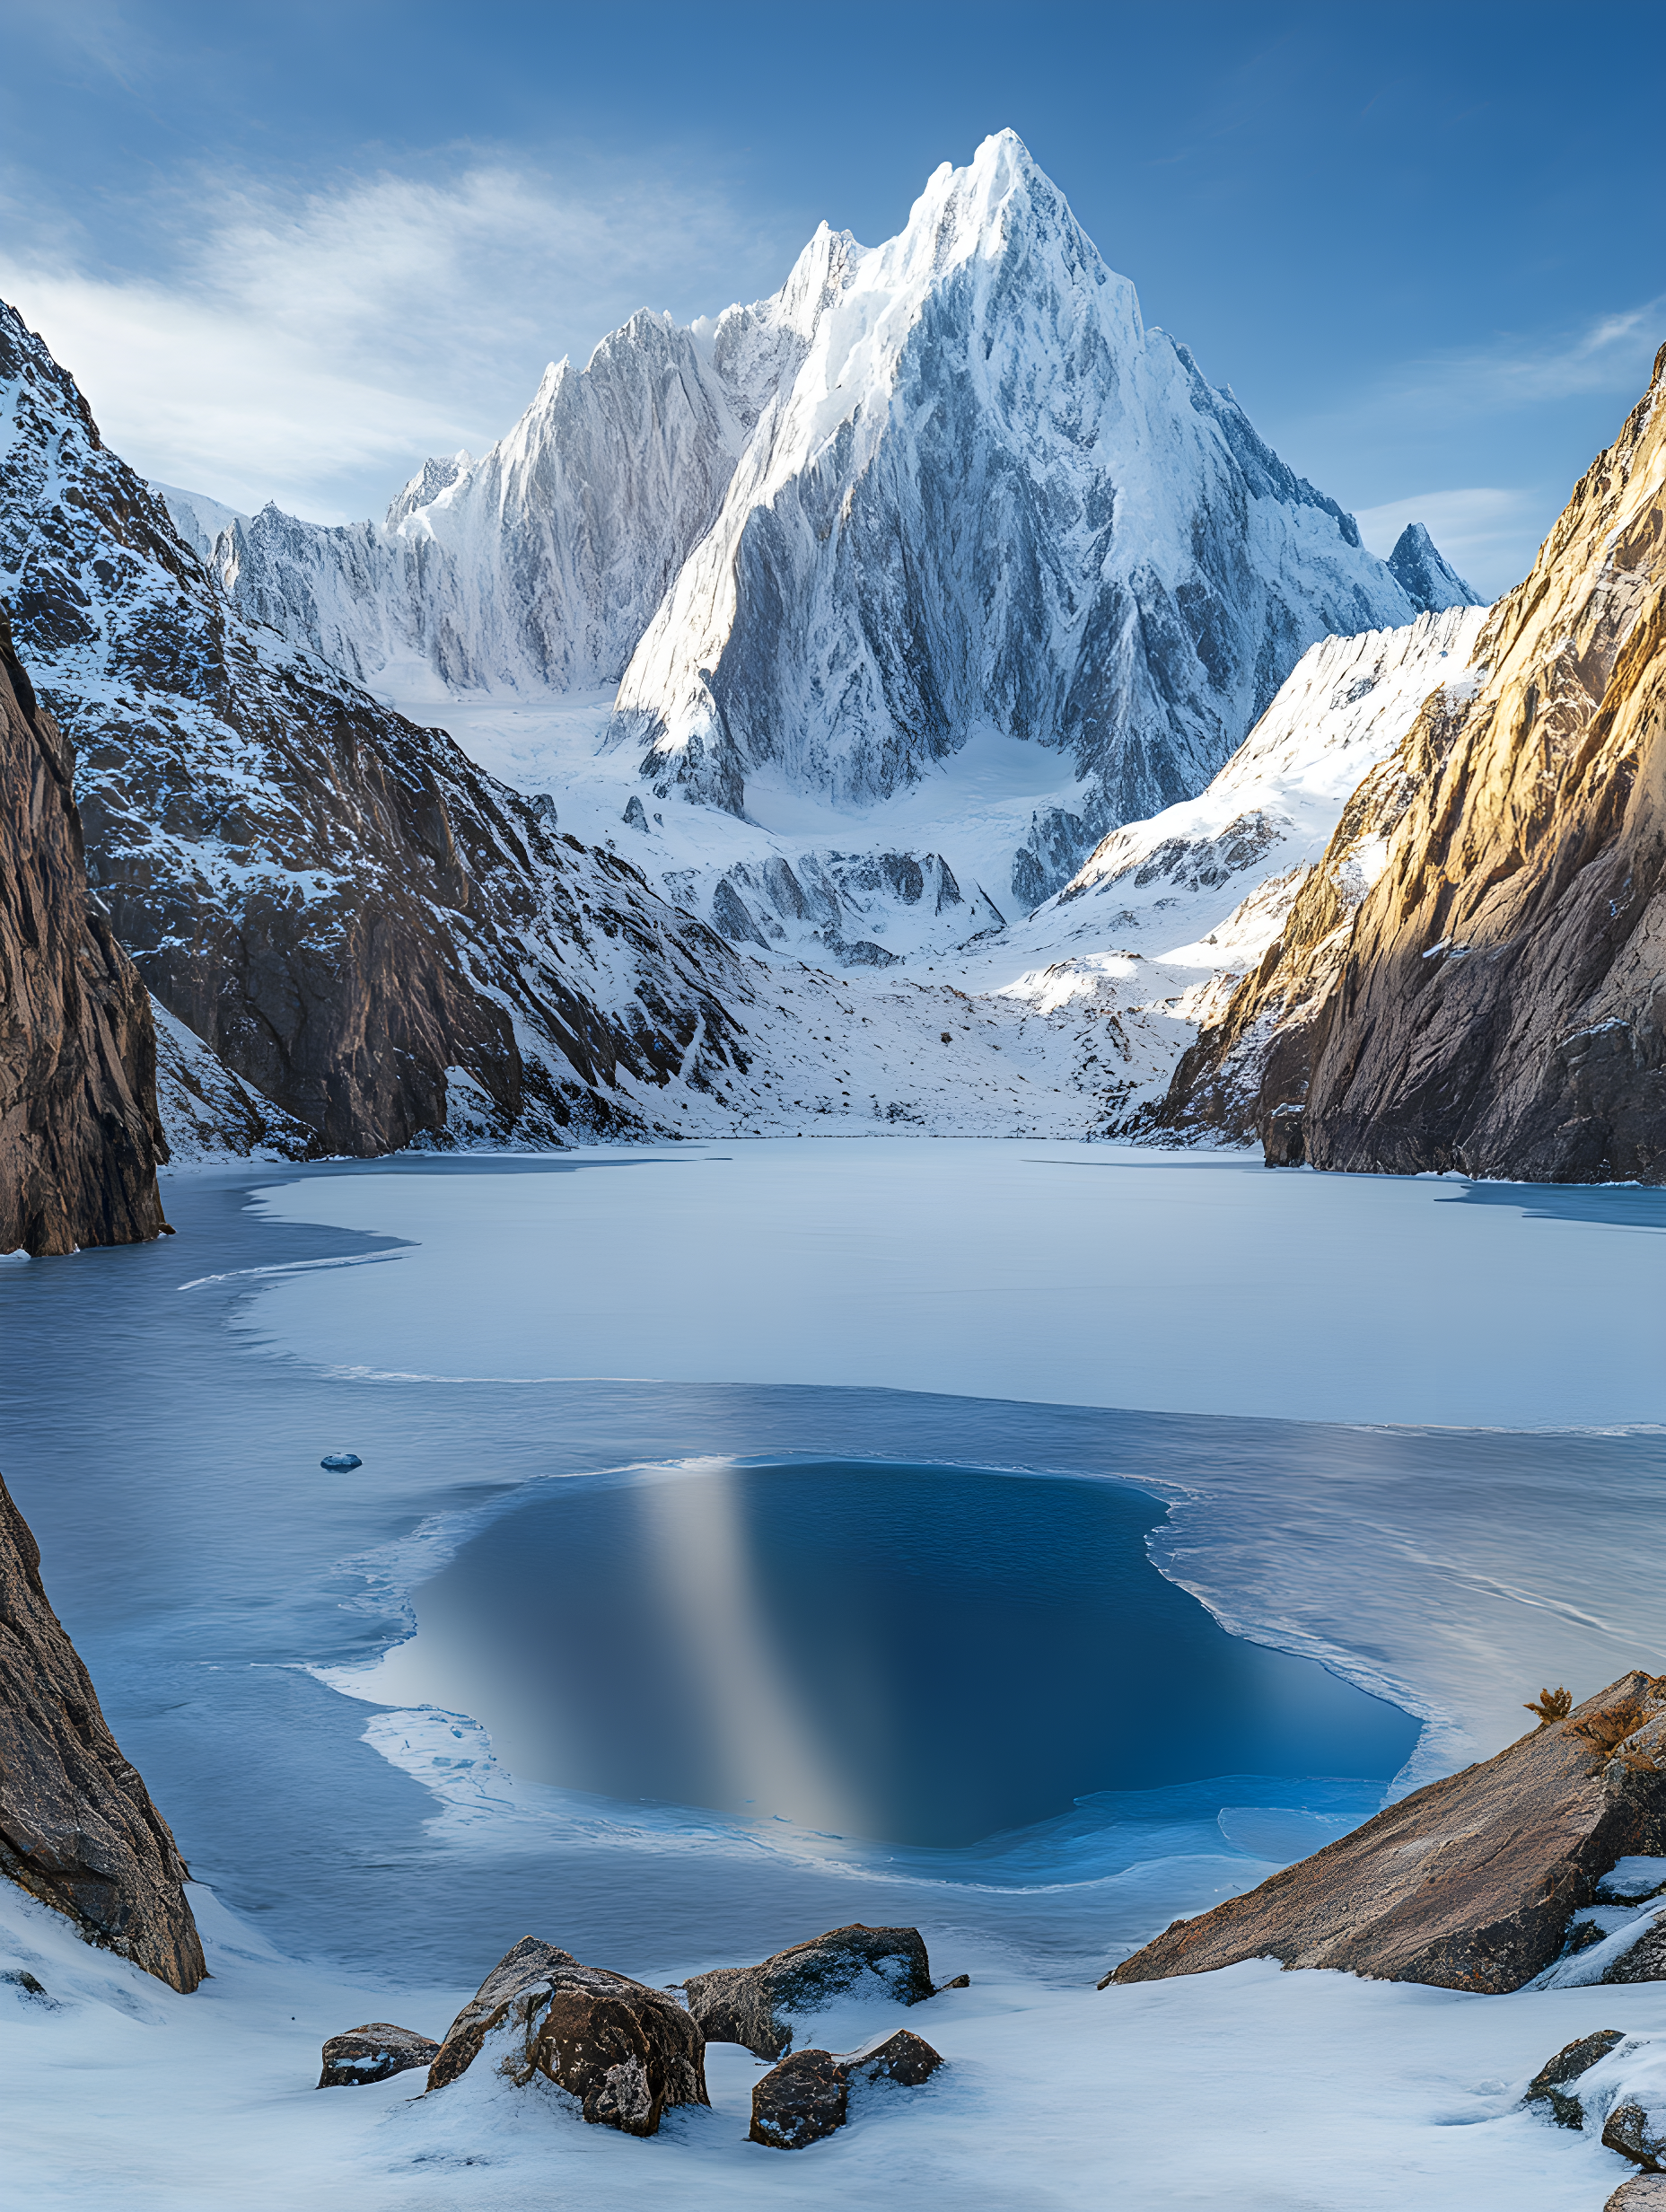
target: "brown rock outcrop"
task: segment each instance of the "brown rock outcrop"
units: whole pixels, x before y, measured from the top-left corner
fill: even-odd
[[[0,1872],[71,1920],[86,1938],[118,1953],[182,1992],[196,1988],[206,1971],[197,1931],[181,1885],[189,1872],[140,1776],[122,1755],[103,1718],[92,1681],[46,1597],[33,1536],[0,1479]]]
[[[1641,2103],[1624,2098],[1609,2112],[1600,2135],[1604,2146],[1618,2152],[1653,2172],[1666,2169],[1666,2122]]]
[[[155,1166],[167,1156],[154,1098],[155,1045],[148,999],[135,969],[116,941],[108,915],[89,898],[81,821],[73,791],[74,755],[16,657],[6,611],[0,607],[0,1250],[57,1255],[85,1246],[153,1239],[164,1227]]]
[[[1206,1026],[1178,1064],[1165,1097],[1141,1119],[1140,1134],[1262,1142],[1268,1165],[1299,1165],[1306,1157],[1303,1119],[1314,1060],[1329,1026],[1332,994],[1345,966],[1373,856],[1392,835],[1421,786],[1445,756],[1462,724],[1467,691],[1461,682],[1433,690],[1396,754],[1369,772],[1347,803],[1321,859],[1302,878],[1278,938],[1237,987],[1218,1022]]]
[[[1433,700],[1393,760],[1372,773],[1349,807],[1374,812],[1389,846],[1380,873],[1350,913],[1336,896],[1343,830],[1293,907],[1283,939],[1235,995],[1223,1023],[1181,1065],[1162,1113],[1166,1125],[1253,1123],[1275,1162],[1303,1156],[1320,1168],[1411,1172],[1455,1168],[1474,1175],[1564,1181],[1666,1179],[1666,347],[1647,391],[1614,443],[1583,478],[1526,580],[1495,608],[1476,651],[1489,674],[1471,698]]]
[[[1205,1971],[1255,1957],[1495,1995],[1520,1988],[1556,1957],[1573,1912],[1593,1900],[1602,1876],[1625,1854],[1666,1852],[1666,1676],[1631,1673],[1487,1760],[1416,1791],[1335,1843],[1197,1918],[1179,1921],[1107,1976],[1100,1987]]]
[[[916,1929],[851,1924],[793,1946],[755,1966],[717,1969],[688,1977],[684,1986],[689,2009],[707,2040],[738,2042],[762,2058],[777,2058],[792,2048],[792,2014],[815,2011],[871,1972],[878,1975],[899,2002],[913,2005],[934,1995],[926,1947]]]
[[[390,2023],[370,2023],[328,2039],[321,2049],[321,2070],[318,2086],[364,2085],[381,2081],[401,2072],[430,2067],[440,2048],[431,2038]]]
[[[606,1970],[586,1967],[562,1949],[527,1936],[504,1955],[452,2023],[429,2069],[428,2088],[435,2091],[458,2078],[474,2062],[489,2035],[507,2026],[510,2047],[502,2063],[511,2077],[524,2085],[538,2071],[579,2099],[585,2120],[644,2137],[656,2132],[664,2109],[709,2102],[704,2074],[705,2037],[691,2016],[662,1992]]]
[[[1644,2172],[1621,2183],[1607,2201],[1603,2212],[1666,2212],[1666,2176]]]

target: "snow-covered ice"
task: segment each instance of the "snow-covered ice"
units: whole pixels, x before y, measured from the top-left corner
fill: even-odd
[[[306,1178],[264,1189],[259,1203],[274,1216],[414,1241],[370,1296],[357,1280],[280,1285],[261,1293],[245,1324],[265,1341],[338,1371],[487,1380],[644,1374],[668,1381],[862,1386],[1191,1413],[1502,1427],[1666,1421],[1666,1376],[1656,1356],[1666,1321],[1659,1232],[1526,1216],[1554,1198],[1523,1190],[1519,1206],[1471,1203],[1458,1179],[1346,1178],[1268,1171],[1249,1154],[1167,1154],[1126,1146],[879,1137],[725,1142],[666,1151],[570,1153],[546,1175],[447,1180],[406,1163],[373,1178]]]

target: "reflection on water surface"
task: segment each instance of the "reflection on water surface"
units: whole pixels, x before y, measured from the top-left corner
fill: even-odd
[[[1307,1662],[1227,1636],[1201,1605],[1150,1566],[1143,1539],[1163,1514],[1156,1500],[1120,1484],[832,1460],[677,1470],[551,1482],[481,1531],[416,1597],[419,1634],[390,1660],[378,1696],[465,1710],[487,1726],[501,1760],[522,1778],[618,1798],[695,1805],[901,1844],[953,1846],[1048,1818],[1089,1792],[1148,1789],[1215,1775],[1391,1777],[1414,1748],[1417,1724]]]

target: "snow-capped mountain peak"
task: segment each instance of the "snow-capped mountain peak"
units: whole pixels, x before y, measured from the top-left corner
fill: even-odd
[[[1410,597],[1425,610],[1434,611],[1455,606],[1482,604],[1478,595],[1442,557],[1423,523],[1407,523],[1389,556],[1387,564]]]
[[[213,558],[236,603],[421,713],[460,698],[558,701],[618,687],[608,741],[656,793],[746,816],[766,789],[843,819],[908,794],[975,739],[1058,755],[1028,780],[1038,802],[983,882],[998,908],[1027,910],[1063,886],[1105,831],[1197,793],[1241,741],[1306,647],[1325,635],[1402,626],[1424,610],[1472,598],[1433,550],[1386,566],[1363,548],[1353,517],[1290,470],[1177,339],[1144,321],[1134,284],[1110,269],[1016,133],[1004,130],[931,175],[898,236],[872,248],[822,223],[773,296],[684,328],[645,308],[599,344],[583,367],[552,364],[522,420],[483,457],[430,461],[394,501],[384,523],[330,531],[268,512],[223,534]],[[833,848],[872,841],[835,827]]]
[[[1420,610],[1337,507],[1293,475],[1171,337],[1144,327],[1133,285],[1109,270],[1015,134],[987,139],[967,167],[934,171],[899,236],[855,258],[846,284],[824,307],[794,379],[760,421],[727,488],[715,525],[692,553],[632,658],[618,695],[614,742],[640,745],[653,786],[741,812],[748,777],[765,767],[849,810],[890,797],[983,728],[1067,750],[1092,786],[1083,814],[1038,826],[1048,862],[1015,865],[1012,889],[1027,904],[1057,886],[1101,830],[1197,791],[1238,742],[1306,645],[1328,632],[1404,624]]]

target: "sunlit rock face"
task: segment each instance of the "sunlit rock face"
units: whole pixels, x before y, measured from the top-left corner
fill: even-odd
[[[1167,1104],[1171,1119],[1214,1113],[1259,1130],[1272,1160],[1360,1171],[1445,1171],[1545,1181],[1660,1180],[1666,1175],[1666,739],[1662,738],[1662,679],[1666,667],[1666,350],[1645,396],[1578,485],[1527,579],[1493,610],[1473,649],[1482,680],[1432,694],[1403,740],[1349,802],[1326,856],[1295,900],[1280,942],[1179,1070]]]

